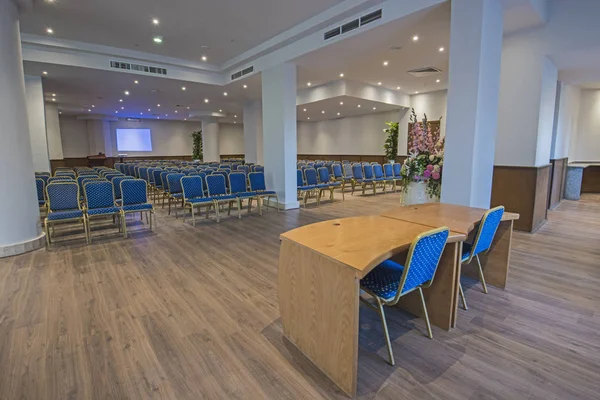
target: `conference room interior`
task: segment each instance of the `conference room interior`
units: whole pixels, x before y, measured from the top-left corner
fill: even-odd
[[[600,251],[600,28],[594,20],[600,13],[600,3],[590,0],[422,0],[352,0],[152,1],[0,0],[0,177],[0,399],[148,399],[594,399],[600,389],[599,311]]]

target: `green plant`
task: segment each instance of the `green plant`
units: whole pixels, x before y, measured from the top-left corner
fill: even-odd
[[[385,140],[384,147],[385,155],[387,159],[395,161],[398,151],[399,126],[399,122],[386,122],[387,128],[383,130],[387,135],[386,142]]]
[[[202,135],[202,131],[200,130],[201,131],[196,131],[191,134],[190,136],[192,137],[193,143],[193,159],[203,161],[203,148]]]

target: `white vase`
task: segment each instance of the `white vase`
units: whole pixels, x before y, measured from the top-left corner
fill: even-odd
[[[423,204],[428,203],[439,202],[439,197],[430,197],[427,193],[427,184],[423,182],[411,182],[408,186],[406,193],[403,194],[402,199],[402,204],[404,205]]]

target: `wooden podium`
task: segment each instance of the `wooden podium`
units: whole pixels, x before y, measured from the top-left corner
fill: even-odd
[[[107,158],[105,154],[101,154],[97,155],[87,156],[89,168],[90,167],[92,167],[105,166]]]

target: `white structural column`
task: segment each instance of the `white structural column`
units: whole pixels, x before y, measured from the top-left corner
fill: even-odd
[[[25,76],[25,89],[29,129],[33,161],[35,171],[42,172],[50,172],[49,154],[46,130],[45,108],[44,103],[44,96],[42,84],[42,78],[38,76]]]
[[[203,157],[205,162],[220,162],[219,134],[219,123],[216,118],[207,118],[202,120],[202,127]]]
[[[29,129],[19,28],[19,14],[16,4],[11,0],[0,0],[0,172],[0,252],[0,257],[22,253],[43,246],[45,240],[41,230],[33,167],[31,143]]]
[[[248,101],[244,106],[243,116],[244,132],[244,144],[245,160],[247,163],[264,164],[263,151],[263,135],[262,112],[262,101],[260,100]]]
[[[64,157],[60,127],[58,105],[53,103],[46,103],[45,106],[46,132],[48,147],[49,160],[62,160]]]
[[[113,153],[113,142],[110,127],[110,121],[103,119],[99,115],[98,118],[88,119],[86,126],[88,135],[89,151],[89,155],[96,155],[103,152],[107,157],[112,157]]]
[[[498,112],[498,104],[503,27],[503,10],[499,0],[475,0],[471,1],[453,0],[451,6],[451,26],[448,101],[445,153],[442,189],[442,202],[486,208],[490,206]]]
[[[280,202],[285,209],[298,208],[296,171],[297,159],[296,79],[296,65],[286,63],[263,71],[262,76],[262,86],[263,142],[263,152],[267,189],[276,191]]]

